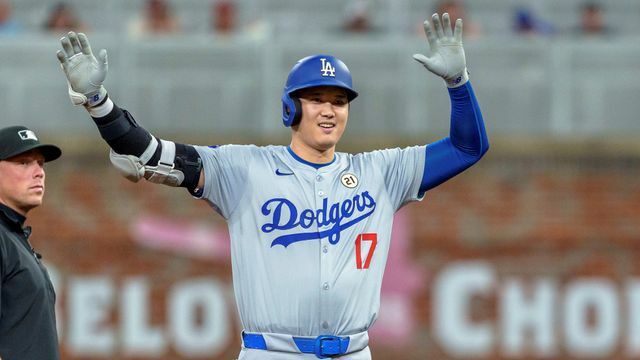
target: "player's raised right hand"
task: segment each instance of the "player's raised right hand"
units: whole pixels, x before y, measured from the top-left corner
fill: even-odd
[[[69,95],[74,105],[83,105],[89,108],[99,104],[104,100],[107,95],[106,89],[102,85],[106,77],[108,69],[107,53],[105,49],[100,50],[97,59],[93,54],[88,40],[85,34],[81,33],[70,32],[61,39],[62,50],[57,50],[57,57],[67,78],[69,89]]]

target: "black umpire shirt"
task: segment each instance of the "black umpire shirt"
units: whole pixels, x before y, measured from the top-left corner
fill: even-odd
[[[28,241],[31,227],[23,227],[25,218],[7,206],[0,203],[0,357],[4,360],[60,360],[59,353],[55,314],[55,293],[47,271]]]

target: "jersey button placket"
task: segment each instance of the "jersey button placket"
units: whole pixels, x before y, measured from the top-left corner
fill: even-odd
[[[322,184],[324,177],[322,174],[317,174],[315,180],[316,194],[320,197],[319,201],[321,205],[322,203],[322,198],[324,198],[326,194],[323,184]]]
[[[320,331],[325,333],[329,327],[329,314],[331,314],[330,304],[331,282],[332,275],[331,270],[330,245],[328,241],[328,237],[324,237],[319,240],[320,248],[320,323]],[[317,172],[315,179],[316,209],[322,209],[324,200],[327,196],[327,186],[326,177],[323,173]],[[318,223],[318,231],[321,232],[330,228],[332,224],[325,224],[321,227]]]

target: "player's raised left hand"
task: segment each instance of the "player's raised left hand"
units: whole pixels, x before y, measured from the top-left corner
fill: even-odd
[[[448,87],[457,87],[467,82],[468,78],[465,55],[462,43],[462,32],[463,26],[462,19],[457,19],[453,31],[449,14],[444,12],[441,22],[440,16],[437,13],[432,15],[432,21],[425,20],[424,24],[424,28],[430,48],[430,56],[426,56],[421,54],[414,54],[413,58],[424,66],[433,73],[443,78],[446,82]]]
[[[105,49],[100,50],[97,59],[93,53],[86,35],[82,33],[69,32],[66,36],[61,39],[61,45],[63,50],[58,50],[57,57],[67,78],[69,86],[69,95],[74,105],[83,105],[89,108],[102,103],[107,94],[106,90],[102,85],[106,77],[108,69],[107,53]]]

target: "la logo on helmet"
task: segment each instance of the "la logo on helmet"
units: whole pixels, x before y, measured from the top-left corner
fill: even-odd
[[[335,77],[335,67],[333,67],[329,61],[326,61],[326,58],[321,58],[322,66],[321,73],[322,71],[322,76],[328,76]]]

